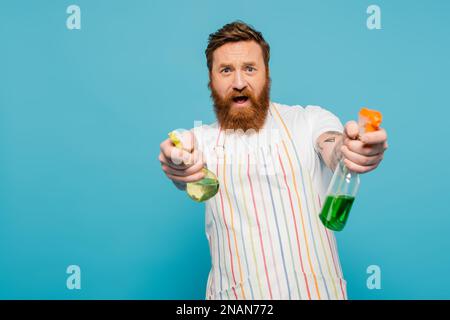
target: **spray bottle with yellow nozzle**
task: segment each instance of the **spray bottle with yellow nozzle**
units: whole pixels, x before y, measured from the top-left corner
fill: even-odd
[[[215,174],[209,170],[205,166],[202,170],[205,175],[201,180],[195,182],[191,182],[186,184],[186,192],[190,198],[197,202],[202,202],[207,200],[211,198],[218,192],[219,188],[219,182]],[[171,141],[178,149],[183,149],[182,136],[186,130],[182,129],[178,129],[173,131],[168,134]]]

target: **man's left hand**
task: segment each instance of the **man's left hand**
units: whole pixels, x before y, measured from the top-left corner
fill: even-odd
[[[354,121],[350,121],[345,125],[344,136],[344,141],[341,150],[345,165],[352,171],[358,173],[365,173],[373,170],[378,167],[383,158],[384,153],[388,146],[386,129],[380,128],[376,131],[364,133],[362,136],[359,136],[359,131],[358,124]]]

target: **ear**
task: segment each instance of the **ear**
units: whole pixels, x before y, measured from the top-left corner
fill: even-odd
[[[209,78],[208,85],[207,85],[210,90],[212,86],[212,75],[210,71],[209,74]]]

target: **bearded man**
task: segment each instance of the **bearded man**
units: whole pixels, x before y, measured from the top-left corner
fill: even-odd
[[[384,129],[360,135],[356,121],[349,121],[344,127],[336,116],[319,106],[289,106],[270,101],[270,48],[261,33],[242,21],[235,21],[224,26],[210,35],[206,52],[210,89],[217,121],[210,125],[197,126],[183,136],[183,150],[177,149],[168,138],[161,143],[159,158],[163,170],[179,189],[185,190],[187,183],[198,181],[204,177],[203,167],[207,166],[217,176],[220,185],[219,192],[205,203],[205,221],[211,256],[211,268],[207,282],[206,299],[347,299],[346,283],[341,268],[334,234],[320,223],[319,215],[332,174],[340,160],[354,173],[365,173],[377,168],[387,147],[387,135]]]

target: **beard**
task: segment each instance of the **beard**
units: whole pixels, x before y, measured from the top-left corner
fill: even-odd
[[[210,79],[208,86],[211,91],[211,97],[213,101],[215,113],[220,126],[223,130],[230,129],[236,130],[241,129],[245,132],[250,129],[258,131],[263,127],[268,113],[270,98],[270,90],[271,80],[267,73],[266,75],[266,81],[260,94],[256,96],[254,92],[250,91],[247,87],[241,91],[234,90],[224,98],[220,96],[213,86]],[[239,107],[233,106],[234,102],[237,97],[246,97],[250,105]]]

